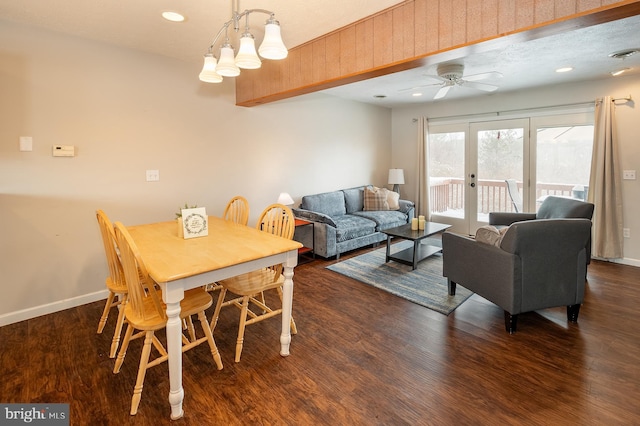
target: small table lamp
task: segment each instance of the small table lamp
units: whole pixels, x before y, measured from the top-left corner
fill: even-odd
[[[393,191],[399,193],[399,185],[405,183],[403,169],[389,169],[388,180],[388,184],[392,184],[393,186]]]
[[[282,204],[286,206],[290,206],[294,204],[294,200],[292,198],[289,193],[282,192],[284,193],[280,193],[280,194],[277,201],[278,204]]]

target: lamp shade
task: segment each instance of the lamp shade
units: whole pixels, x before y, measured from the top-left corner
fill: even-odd
[[[235,62],[234,55],[234,51],[232,47],[227,42],[221,47],[220,54],[220,59],[218,63],[216,68],[216,72],[220,75],[226,77],[234,77],[240,75],[240,70]]]
[[[388,184],[403,184],[405,183],[404,178],[404,174],[403,169],[391,169],[389,170],[388,179]]]
[[[199,75],[199,79],[204,82],[211,83],[219,83],[223,81],[223,77],[216,72],[217,60],[210,52],[204,56],[204,65],[202,70]]]
[[[265,27],[265,32],[263,41],[258,50],[260,56],[266,59],[278,60],[286,58],[288,54],[288,51],[283,42],[281,37],[280,26],[278,21],[274,19],[267,20]]]
[[[289,193],[288,193],[282,192],[284,193],[280,193],[280,194],[277,201],[278,204],[282,204],[288,206],[288,205],[292,205],[294,204],[294,200],[292,198]]]
[[[240,39],[240,47],[235,59],[235,63],[239,68],[248,69],[256,69],[261,67],[261,61],[256,52],[254,38],[249,32],[245,32]]]

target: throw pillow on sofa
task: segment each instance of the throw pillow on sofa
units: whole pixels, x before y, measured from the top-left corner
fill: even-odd
[[[400,210],[399,201],[400,194],[396,192],[389,190],[385,188],[385,190],[387,194],[387,201],[389,206],[389,210]]]
[[[372,187],[368,187],[364,189],[364,211],[372,211],[389,210],[389,204],[387,200],[387,196],[386,189],[382,188]]]

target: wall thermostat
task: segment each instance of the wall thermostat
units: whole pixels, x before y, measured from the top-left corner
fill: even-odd
[[[52,155],[55,157],[74,157],[75,155],[75,147],[71,145],[53,145],[52,150]]]

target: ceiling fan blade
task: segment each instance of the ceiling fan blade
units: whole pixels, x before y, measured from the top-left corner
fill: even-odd
[[[462,86],[480,90],[490,92],[497,90],[498,86],[493,85],[484,83],[471,82],[465,80],[465,81],[461,82]]]
[[[443,87],[436,93],[436,94],[433,99],[436,100],[445,97],[449,90],[451,89],[452,85],[447,85]]]
[[[402,92],[409,91],[418,90],[426,87],[435,86],[440,86],[443,84],[439,83],[434,83],[436,84],[427,84],[409,87],[410,88],[400,89],[399,88],[398,92]]]
[[[424,73],[424,77],[437,81],[437,83],[433,83],[414,86],[407,88],[403,89],[399,89],[398,92],[402,92],[421,89],[421,88],[437,86],[442,86],[445,84],[450,84],[451,82],[450,80],[437,75],[425,74]]]
[[[503,77],[503,74],[493,71],[495,72],[489,72],[471,75],[469,76],[464,76],[464,80],[472,82],[487,79],[499,79]]]

